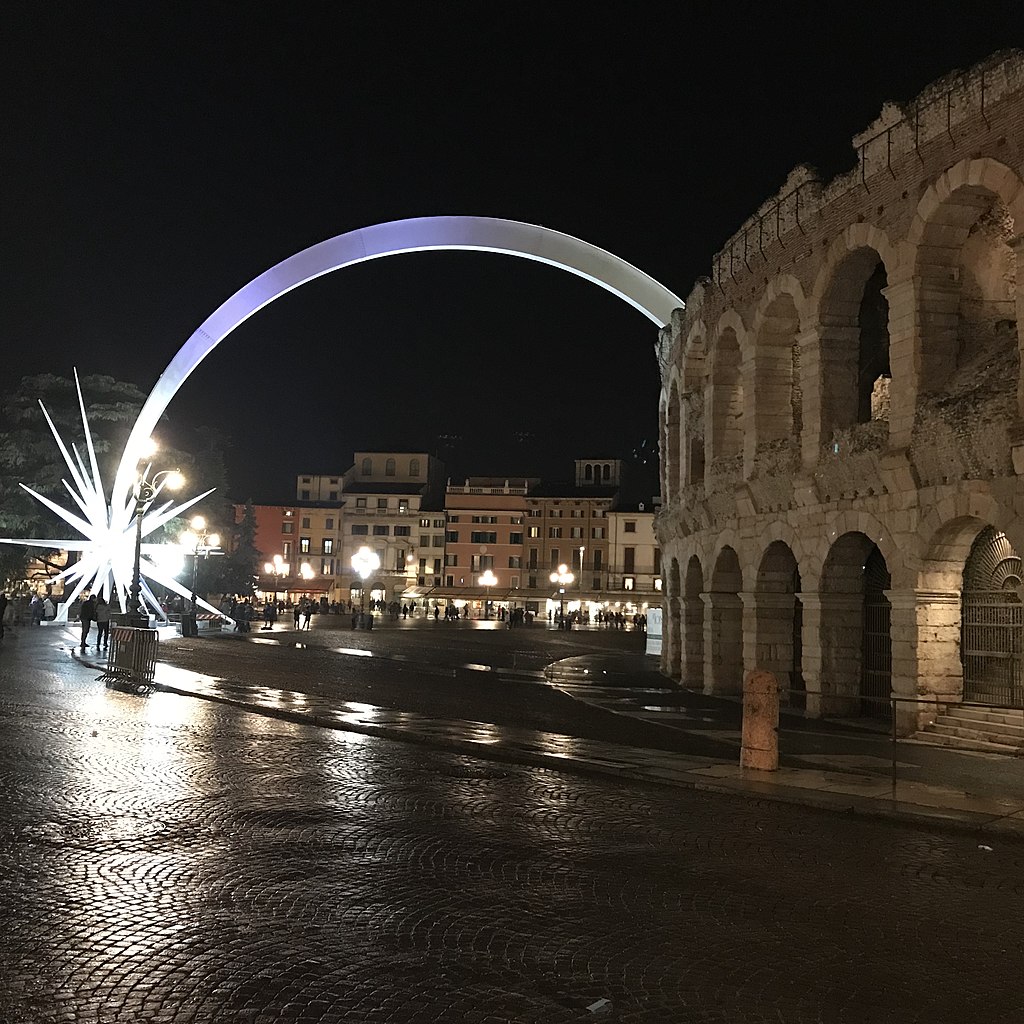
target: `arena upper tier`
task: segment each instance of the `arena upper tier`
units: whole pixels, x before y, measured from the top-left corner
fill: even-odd
[[[936,82],[910,103],[886,105],[877,121],[854,140],[857,167],[826,184],[804,165],[733,236],[660,336],[663,507],[657,522],[667,581],[664,669],[687,684],[720,694],[740,691],[744,669],[770,668],[810,715],[889,714],[889,695],[913,700],[896,705],[900,731],[912,731],[935,717],[937,705],[918,698],[1022,705],[1024,630],[1020,553],[1024,546],[1024,382],[1024,304],[1015,276],[1024,245],[1024,52],[1011,50]]]

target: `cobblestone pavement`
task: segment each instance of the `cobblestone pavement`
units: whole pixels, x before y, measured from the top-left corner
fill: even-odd
[[[437,1022],[759,1022],[965,1022],[1022,1019],[1020,906],[1024,891],[1024,845],[993,839],[988,851],[976,839],[778,804],[573,777],[547,770],[494,764],[390,741],[294,724],[158,692],[146,700],[107,690],[52,642],[34,640],[31,659],[0,649],[0,1020],[8,1024],[64,1022]]]

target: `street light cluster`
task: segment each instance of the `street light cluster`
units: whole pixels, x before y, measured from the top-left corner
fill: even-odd
[[[560,601],[559,620],[559,629],[563,629],[567,628],[564,612],[565,602],[565,588],[573,583],[575,578],[574,574],[568,569],[567,565],[561,564],[556,571],[552,572],[550,576],[551,583],[559,585],[559,597]]]

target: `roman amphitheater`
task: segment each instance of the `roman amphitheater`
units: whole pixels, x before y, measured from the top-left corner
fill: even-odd
[[[813,716],[895,715],[900,733],[936,727],[964,703],[1014,708],[1024,705],[1024,589],[1019,554],[1024,547],[1024,387],[1024,300],[1016,287],[1016,268],[1024,247],[1024,51],[1009,51],[941,79],[908,103],[885,105],[878,120],[853,139],[857,166],[826,184],[808,166],[799,166],[728,242],[658,340],[663,506],[657,521],[666,574],[666,622],[663,669],[686,685],[714,693],[739,693],[745,669],[766,668],[777,674],[788,701]],[[983,716],[1015,736],[1021,712]]]

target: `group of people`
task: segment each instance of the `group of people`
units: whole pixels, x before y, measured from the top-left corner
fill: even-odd
[[[108,649],[111,615],[111,609],[109,604],[102,595],[90,594],[82,603],[79,609],[78,620],[81,626],[81,642],[80,649],[83,653],[87,648],[92,625],[95,621],[97,629],[95,649]]]

